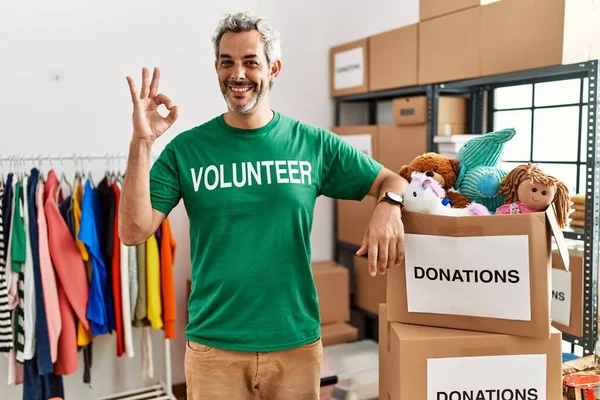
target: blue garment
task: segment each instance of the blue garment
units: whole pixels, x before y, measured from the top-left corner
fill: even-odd
[[[107,312],[107,321],[108,331],[112,333],[116,330],[116,320],[114,311],[113,286],[112,266],[113,254],[113,236],[115,209],[115,196],[112,186],[105,177],[97,186],[97,196],[99,204],[100,224],[102,227],[98,232],[99,241],[100,245],[103,250],[104,262],[107,268],[107,275],[104,298]]]
[[[78,239],[85,244],[92,261],[92,279],[89,292],[88,302],[86,315],[90,323],[92,334],[96,336],[108,333],[107,316],[107,312],[105,298],[107,279],[107,273],[98,234],[101,222],[100,213],[100,206],[96,190],[92,186],[88,178],[85,185],[81,208],[82,212]]]
[[[46,400],[55,397],[64,398],[64,393],[63,378],[54,374],[40,375],[40,371],[36,368],[40,361],[36,360],[36,354],[31,360],[26,360],[24,364],[23,389],[23,400]]]
[[[30,242],[33,265],[33,271],[35,294],[35,308],[36,312],[35,325],[35,337],[36,341],[35,345],[36,351],[37,365],[40,375],[48,374],[53,372],[53,364],[51,359],[51,355],[48,330],[45,307],[41,274],[39,251],[39,238],[37,217],[36,194],[39,176],[39,171],[35,168],[33,168],[27,183],[28,199],[28,211]]]

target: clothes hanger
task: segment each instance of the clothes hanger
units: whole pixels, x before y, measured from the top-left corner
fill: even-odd
[[[60,189],[62,192],[62,187],[60,187],[61,184],[65,184],[68,188],[69,189],[69,193],[65,196],[63,197],[68,197],[68,196],[73,194],[73,188],[69,182],[66,176],[64,167],[63,156],[61,155],[60,154],[59,158],[61,165],[61,174],[59,184]]]

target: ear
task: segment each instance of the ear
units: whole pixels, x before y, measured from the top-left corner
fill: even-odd
[[[402,167],[401,168],[398,172],[398,174],[408,181],[410,181],[411,169],[408,165],[406,165]]]
[[[281,71],[282,65],[281,60],[277,59],[271,64],[270,69],[270,84],[273,84]]]
[[[422,183],[422,188],[425,189],[429,188],[430,187],[432,183],[430,179],[425,179]]]
[[[460,169],[459,162],[455,159],[449,159],[450,164],[455,175],[458,176],[460,171]]]

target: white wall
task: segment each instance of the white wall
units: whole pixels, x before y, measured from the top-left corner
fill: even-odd
[[[284,33],[283,70],[272,94],[272,105],[275,109],[306,122],[326,127],[333,123],[332,105],[329,95],[328,50],[331,46],[418,21],[418,0],[329,1],[309,0],[298,2],[256,0],[219,2],[136,0],[121,2],[114,0],[93,1],[57,0],[52,2],[38,1],[3,3],[0,14],[0,133],[2,140],[0,154],[26,153],[127,152],[131,131],[131,105],[125,77],[132,74],[139,82],[142,66],[160,66],[162,77],[160,91],[166,93],[180,107],[180,118],[174,126],[156,145],[157,153],[179,132],[201,123],[224,111],[225,105],[220,95],[213,67],[213,56],[210,38],[220,16],[226,12],[249,9],[265,14]],[[95,340],[92,388],[82,384],[82,368],[65,379],[67,399],[87,399],[141,386],[140,332],[135,331],[136,357],[132,359],[116,359],[114,337],[104,336]],[[184,330],[186,314],[186,280],[189,274],[189,245],[185,212],[181,205],[170,215],[178,244],[176,259],[177,326],[178,338],[172,343],[174,383],[183,382]],[[314,260],[330,259],[333,255],[332,221],[333,201],[321,198],[317,203],[312,238]],[[6,387],[6,362],[0,356],[0,398],[21,398],[21,387]],[[155,332],[153,337],[156,375],[163,377],[162,332]],[[99,180],[104,170],[105,161],[91,161],[91,167]],[[63,74],[61,82],[52,82],[49,77],[54,71]],[[70,173],[73,164],[66,162],[64,168]],[[51,166],[45,162],[42,166],[46,172]],[[0,169],[7,171],[6,163]]]

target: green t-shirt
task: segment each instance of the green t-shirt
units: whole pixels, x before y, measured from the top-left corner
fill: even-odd
[[[316,291],[312,275],[310,239],[315,201],[319,195],[342,199],[363,200],[382,166],[333,133],[323,129],[305,124],[275,112],[273,118],[265,127],[249,130],[236,129],[226,124],[222,115],[176,136],[165,148],[151,169],[150,191],[153,208],[167,215],[182,198],[189,218],[192,291],[188,302],[189,318],[185,336],[188,340],[223,349],[242,351],[273,351],[294,348],[320,338],[320,318]]]

